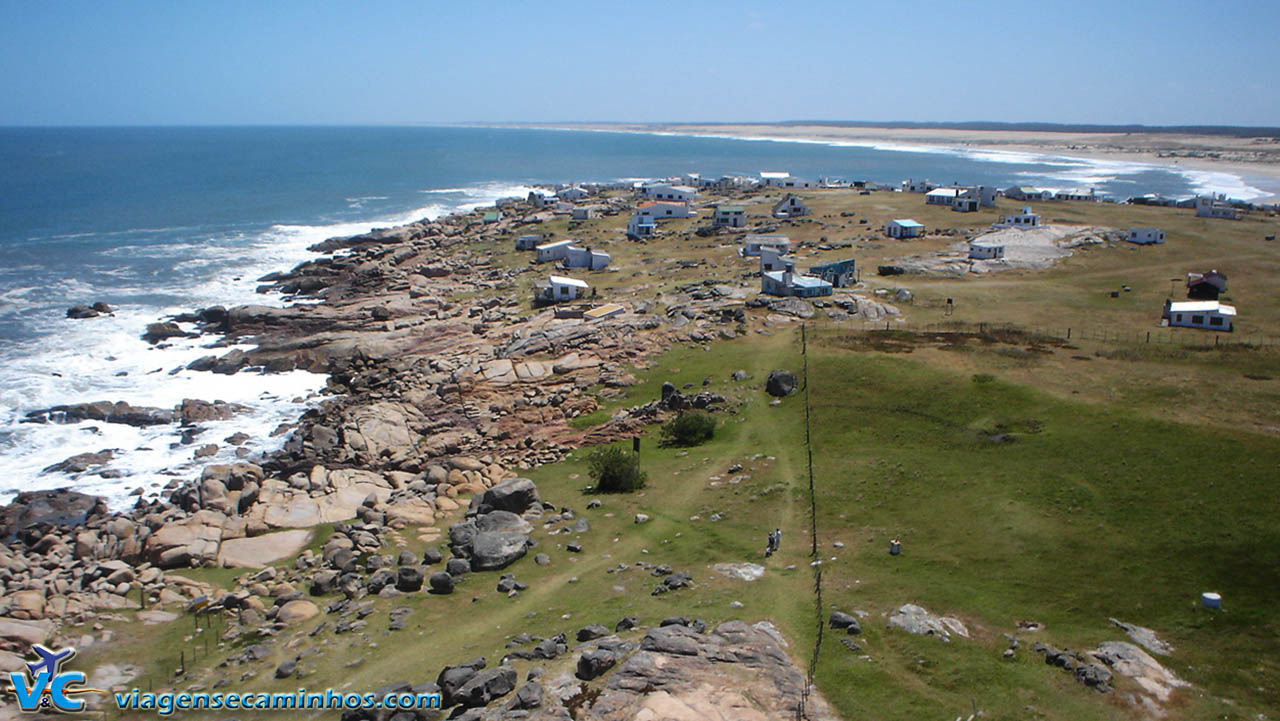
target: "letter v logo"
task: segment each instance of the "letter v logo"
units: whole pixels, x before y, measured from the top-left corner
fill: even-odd
[[[19,672],[13,672],[9,674],[20,709],[25,712],[39,711],[41,698],[50,678],[50,673],[43,670],[35,679],[33,684],[29,685],[26,674]]]

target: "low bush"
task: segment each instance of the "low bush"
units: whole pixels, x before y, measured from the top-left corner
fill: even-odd
[[[663,425],[660,433],[661,441],[664,445],[681,446],[696,446],[713,438],[716,425],[716,419],[708,413],[699,411],[682,412],[679,416]]]
[[[645,487],[646,475],[640,468],[639,456],[617,447],[603,447],[592,450],[588,456],[588,468],[597,492],[609,493],[631,492]]]

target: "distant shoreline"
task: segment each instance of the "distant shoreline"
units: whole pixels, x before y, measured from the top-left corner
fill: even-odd
[[[1241,187],[1253,188],[1266,195],[1247,199],[1266,203],[1280,201],[1280,138],[1190,134],[1159,131],[1107,133],[1012,130],[975,130],[934,127],[880,127],[841,125],[765,124],[604,123],[491,123],[489,127],[626,132],[802,142],[827,142],[887,149],[1020,153],[1095,161],[1149,164],[1191,176],[1197,173],[1222,173],[1239,178]]]

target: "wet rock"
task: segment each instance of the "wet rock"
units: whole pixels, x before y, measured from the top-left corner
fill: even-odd
[[[24,422],[36,422],[75,423],[87,420],[108,423],[117,423],[139,427],[173,424],[175,417],[174,410],[150,407],[136,407],[124,402],[97,401],[88,403],[55,406],[51,408],[29,412],[24,418]]]

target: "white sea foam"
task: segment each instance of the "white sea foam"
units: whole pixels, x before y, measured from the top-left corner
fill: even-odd
[[[288,435],[270,436],[279,424],[295,421],[326,381],[325,376],[301,371],[268,375],[244,372],[229,376],[185,370],[185,366],[201,356],[226,354],[231,348],[208,348],[211,338],[174,339],[158,348],[140,339],[148,324],[167,316],[207,306],[248,304],[279,305],[283,298],[256,293],[257,278],[269,271],[286,270],[315,256],[306,248],[331,237],[357,234],[492,203],[497,198],[528,193],[528,187],[494,184],[457,189],[458,197],[368,221],[310,225],[276,225],[256,234],[224,233],[201,242],[123,246],[110,253],[117,257],[173,258],[181,286],[152,285],[128,264],[95,272],[117,282],[103,289],[82,278],[62,278],[49,288],[15,287],[0,293],[0,312],[11,313],[48,306],[47,296],[72,298],[169,296],[182,299],[180,306],[122,304],[112,315],[75,321],[51,313],[37,321],[48,332],[0,350],[5,372],[0,375],[0,464],[7,472],[0,480],[0,503],[19,492],[68,486],[107,497],[113,508],[130,504],[129,491],[142,486],[153,494],[171,480],[192,478],[205,463],[235,461],[235,448],[222,440],[237,431],[251,436],[244,446],[254,454],[277,449]],[[172,408],[186,398],[239,403],[250,409],[230,420],[208,423],[192,445],[181,445],[177,426],[134,427],[109,423],[35,424],[19,422],[28,412],[57,405],[96,401],[125,401],[133,405]],[[116,455],[105,467],[124,475],[117,479],[41,472],[45,468],[76,454],[114,449]],[[217,455],[195,461],[194,449],[209,442],[220,445]]]

